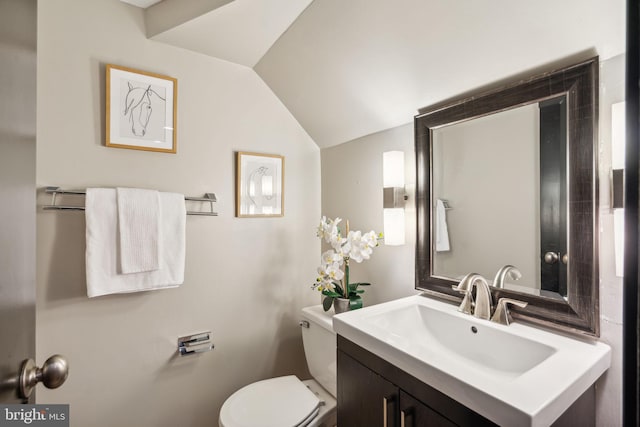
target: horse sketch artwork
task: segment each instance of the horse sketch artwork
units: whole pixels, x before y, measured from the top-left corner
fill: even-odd
[[[107,64],[107,115],[106,145],[111,147],[128,148],[152,151],[176,152],[176,128],[175,124],[176,112],[177,82],[175,78],[160,75]]]
[[[123,113],[133,136],[143,138],[148,134],[147,130],[155,108],[157,116],[159,112],[164,113],[164,103],[166,103],[166,98],[158,93],[157,88],[155,90],[151,85],[141,86],[133,86],[140,83],[127,81],[127,92],[125,98]],[[165,92],[160,88],[163,94]],[[149,132],[150,135],[155,132]]]

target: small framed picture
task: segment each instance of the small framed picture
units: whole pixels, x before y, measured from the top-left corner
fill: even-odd
[[[238,152],[236,162],[236,217],[278,217],[284,215],[284,157],[279,155]]]
[[[177,153],[176,137],[177,101],[177,79],[153,73],[107,64],[106,69],[106,137],[105,146],[112,147],[172,153]]]

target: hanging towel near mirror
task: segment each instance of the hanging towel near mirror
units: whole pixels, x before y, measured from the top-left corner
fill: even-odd
[[[448,230],[446,219],[446,211],[444,203],[441,199],[437,199],[436,202],[435,229],[436,235],[435,250],[438,252],[442,252],[449,251],[450,249]]]
[[[159,269],[151,271],[122,274],[119,265],[120,248],[118,244],[118,213],[116,189],[106,188],[87,188],[85,206],[86,230],[86,265],[87,293],[89,297],[118,293],[126,293],[174,287],[178,286],[184,282],[186,209],[183,195],[172,193],[159,193],[160,222],[159,235]]]

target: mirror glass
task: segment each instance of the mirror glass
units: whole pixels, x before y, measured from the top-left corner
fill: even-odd
[[[599,334],[597,215],[598,200],[596,118],[597,120],[598,57],[544,74],[524,78],[502,88],[421,110],[415,119],[416,157],[416,289],[458,302],[462,296],[452,288],[468,273],[479,273],[491,283],[494,303],[505,296],[529,303],[526,308],[512,308],[512,316],[572,332],[595,336]],[[519,274],[507,275],[502,287],[495,278],[498,271],[508,265],[517,267]]]
[[[432,201],[435,236],[432,242],[433,276],[458,280],[471,271],[492,279],[498,270],[505,265],[514,265],[520,273],[513,278],[507,274],[504,287],[515,291],[566,299],[566,266],[561,259],[568,259],[566,215],[567,210],[566,189],[566,94],[547,100],[537,101],[507,110],[432,129]]]

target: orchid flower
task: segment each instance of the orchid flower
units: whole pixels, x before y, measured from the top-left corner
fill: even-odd
[[[333,244],[341,240],[340,232],[338,226],[341,221],[341,218],[337,218],[334,220],[328,219],[323,216],[317,230],[317,236],[324,240],[327,243]]]
[[[382,238],[382,234],[378,235],[373,231],[363,234],[359,231],[349,231],[349,222],[346,223],[346,238],[341,234],[338,224],[342,221],[341,218],[330,219],[324,216],[317,228],[317,236],[326,243],[330,244],[332,249],[325,251],[321,257],[321,264],[318,268],[318,276],[312,288],[318,288],[327,298],[323,304],[326,311],[330,308],[334,298],[338,296],[350,299],[352,308],[362,307],[362,300],[360,294],[365,291],[357,289],[361,285],[368,285],[368,283],[351,283],[349,279],[349,261],[353,260],[358,263],[370,258],[374,247],[378,246],[378,239]]]
[[[323,265],[324,264],[333,264],[335,263],[339,265],[342,265],[343,261],[343,257],[341,254],[337,253],[333,250],[329,250],[325,252],[324,252],[321,257]]]

